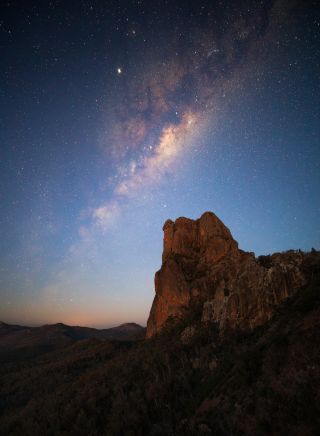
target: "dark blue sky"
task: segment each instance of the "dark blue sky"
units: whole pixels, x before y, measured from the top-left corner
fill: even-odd
[[[108,1],[2,2],[0,12],[1,58],[0,87],[0,241],[0,320],[28,324],[55,322],[99,326],[108,326],[127,321],[145,323],[153,297],[153,277],[161,262],[162,226],[166,219],[182,216],[197,218],[206,210],[214,211],[230,229],[241,248],[259,254],[296,248],[320,248],[320,82],[320,21],[317,1],[227,1],[207,2],[199,1]]]

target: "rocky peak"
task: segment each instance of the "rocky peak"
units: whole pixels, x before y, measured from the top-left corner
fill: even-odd
[[[163,263],[169,257],[173,255],[178,255],[192,258],[202,256],[209,262],[216,262],[224,256],[230,251],[237,249],[237,243],[233,238],[229,230],[216,215],[211,212],[205,212],[199,219],[195,220],[182,217],[175,221],[167,220],[163,228],[164,234]]]
[[[147,324],[147,337],[151,337],[162,329],[169,317],[183,317],[195,301],[199,302],[203,305],[202,322],[217,322],[221,329],[238,327],[243,328],[251,328],[262,323],[271,317],[275,307],[306,282],[301,267],[304,255],[300,252],[279,253],[265,257],[264,261],[255,258],[254,253],[247,253],[240,250],[230,231],[213,212],[205,212],[199,219],[195,220],[182,217],[175,221],[167,220],[163,226],[164,240],[161,269],[155,274],[155,296]]]

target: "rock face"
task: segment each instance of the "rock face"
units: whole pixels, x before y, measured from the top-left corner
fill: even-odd
[[[258,258],[252,253],[245,252],[239,249],[228,228],[211,212],[206,212],[198,219],[179,218],[174,222],[168,219],[164,225],[164,243],[161,269],[155,274],[155,296],[147,324],[147,337],[151,337],[162,329],[169,317],[182,318],[195,301],[202,304],[202,322],[217,322],[221,330],[229,328],[253,328],[269,319],[278,305],[305,283],[305,278],[301,270],[304,255],[300,252],[291,251]]]

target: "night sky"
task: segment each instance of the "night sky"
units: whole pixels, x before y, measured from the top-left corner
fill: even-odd
[[[228,226],[241,248],[259,255],[283,250],[320,248],[320,22],[318,1],[171,1],[69,1],[2,1],[0,8],[0,181],[0,321],[31,325],[60,322],[71,324],[106,327],[132,321],[145,324],[154,295],[153,278],[161,263],[163,222],[182,216],[197,218],[206,210],[211,210]]]

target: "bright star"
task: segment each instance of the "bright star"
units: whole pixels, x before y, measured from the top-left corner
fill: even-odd
[[[119,75],[122,74],[122,68],[118,67],[117,70],[117,72]]]

